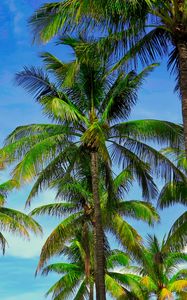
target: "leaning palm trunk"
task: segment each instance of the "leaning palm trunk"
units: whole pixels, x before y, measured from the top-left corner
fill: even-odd
[[[179,56],[180,77],[180,87],[182,99],[182,110],[184,129],[185,146],[186,154],[187,157],[187,41],[182,41],[184,42],[179,42],[177,45]]]
[[[96,287],[96,299],[99,300],[106,300],[105,285],[105,268],[104,247],[104,239],[102,223],[102,219],[101,212],[99,195],[98,176],[98,153],[95,151],[91,153],[91,162],[92,184],[93,197],[94,205],[94,216],[95,244],[94,250],[95,255],[94,266],[95,281]]]

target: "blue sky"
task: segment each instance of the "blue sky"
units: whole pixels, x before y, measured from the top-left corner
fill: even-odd
[[[33,99],[20,88],[16,87],[13,82],[14,74],[22,69],[23,65],[40,65],[40,61],[38,57],[38,53],[45,50],[50,51],[60,56],[61,58],[66,59],[71,55],[67,48],[55,47],[53,44],[41,46],[37,45],[32,45],[32,39],[31,34],[27,25],[27,19],[32,13],[34,9],[44,2],[43,0],[2,0],[0,6],[0,51],[1,55],[0,66],[0,140],[1,146],[7,134],[17,126],[23,124],[42,122],[45,120],[41,113],[39,106],[33,100]],[[58,221],[45,218],[40,220],[44,228],[44,238],[39,238],[31,237],[31,242],[23,241],[17,237],[6,233],[9,243],[9,247],[5,256],[0,257],[1,262],[0,275],[0,297],[4,300],[43,300],[46,291],[57,277],[51,275],[48,278],[34,277],[35,269],[37,265],[38,256],[43,242]],[[181,123],[180,99],[173,93],[174,81],[170,76],[166,69],[166,63],[163,61],[160,67],[158,68],[149,76],[139,94],[139,101],[132,114],[132,119],[155,118],[168,120]],[[133,225],[141,229],[140,233],[144,235],[147,232],[152,231],[156,232],[161,236],[167,231],[172,223],[182,212],[183,208],[179,206],[175,207],[161,213],[162,218],[160,224],[151,229],[141,223],[132,222]],[[25,200],[30,188],[28,185],[21,190],[11,194],[8,200],[8,206],[23,210]],[[54,195],[52,191],[47,191],[38,196],[34,203],[35,206],[44,203],[52,202]],[[139,199],[140,197],[135,187],[128,197]],[[2,182],[7,178],[7,174],[1,173],[0,178]]]

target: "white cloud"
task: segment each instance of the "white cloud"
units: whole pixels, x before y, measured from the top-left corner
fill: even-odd
[[[40,236],[37,237],[33,235],[31,235],[30,240],[26,240],[21,238],[22,237],[14,236],[10,233],[5,234],[5,236],[8,242],[8,246],[6,250],[6,255],[15,257],[24,258],[26,259],[31,258],[38,257],[40,254],[40,252],[45,241],[50,233],[48,230],[42,237]]]
[[[20,23],[21,19],[22,21],[23,15],[19,10],[16,5],[16,4],[15,0],[6,0],[6,3],[9,9],[9,10],[13,15],[13,19],[14,29],[13,29],[15,34],[19,34],[22,30],[22,28]]]

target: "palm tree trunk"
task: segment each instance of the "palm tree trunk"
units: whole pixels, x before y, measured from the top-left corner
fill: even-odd
[[[104,237],[102,224],[102,220],[100,204],[99,191],[99,186],[98,182],[99,178],[98,173],[98,153],[96,152],[91,152],[91,166],[92,182],[92,186],[94,205],[94,221],[95,225],[94,227],[95,233],[94,254],[95,252],[94,267],[95,278],[96,290],[96,299],[99,300],[106,300],[105,285],[105,267],[104,246]]]
[[[184,130],[185,147],[186,157],[187,155],[187,42],[185,41],[177,44],[178,51],[179,55],[179,61],[180,79],[180,88],[182,99],[182,111]]]
[[[88,227],[87,223],[84,223],[83,228],[83,239],[84,243],[85,257],[85,269],[86,281],[89,286],[89,300],[94,300],[93,286],[93,282],[91,276],[91,266],[90,249],[90,244],[88,231]]]

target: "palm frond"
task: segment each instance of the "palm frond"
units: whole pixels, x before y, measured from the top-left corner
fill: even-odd
[[[118,124],[115,125],[111,127],[111,131],[114,131],[114,135],[118,134],[121,138],[126,136],[143,141],[155,142],[158,144],[167,144],[171,146],[172,147],[178,147],[178,148],[183,146],[183,130],[182,126],[173,123],[168,121],[156,120],[150,119],[146,119],[144,120],[140,120],[130,121]]]
[[[177,203],[180,203],[186,205],[187,203],[187,186],[186,182],[178,181],[174,181],[176,182],[170,182],[165,185],[162,189],[159,195],[158,202],[158,206],[162,209],[168,207]]]
[[[106,261],[107,265],[107,269],[115,268],[117,266],[124,266],[124,267],[128,265],[130,260],[129,256],[123,252],[117,249],[113,250],[112,250],[109,256],[108,256]]]
[[[27,182],[34,178],[34,177],[38,175],[45,165],[49,160],[55,158],[55,156],[59,153],[62,148],[62,140],[64,144],[65,142],[64,135],[60,134],[55,136],[49,137],[40,142],[39,142],[30,149],[26,154],[22,160],[14,169],[12,173],[13,177],[17,179],[19,183],[22,183]]]
[[[124,169],[128,166],[130,169],[134,177],[138,182],[142,190],[142,194],[145,199],[148,200],[151,198],[155,198],[157,194],[157,189],[152,177],[150,174],[150,166],[146,163],[141,160],[138,156],[128,149],[120,145],[115,142],[113,142],[111,147],[112,149],[111,157],[114,161],[115,162]]]
[[[20,140],[23,138],[35,135],[38,136],[41,134],[41,136],[44,132],[47,134],[52,135],[69,132],[68,128],[63,125],[55,124],[32,124],[30,125],[26,125],[17,127],[16,129],[9,134],[5,141],[5,145],[8,145]]]
[[[75,263],[76,264],[70,263],[53,263],[55,264],[51,264],[45,267],[42,271],[42,275],[43,275],[47,276],[50,272],[54,272],[58,274],[63,274],[68,272],[80,270],[80,267]]]
[[[158,222],[159,220],[159,215],[153,206],[149,203],[143,201],[129,200],[130,201],[125,201],[121,202],[118,204],[119,208],[119,213],[123,216],[127,216],[140,220],[147,222],[150,225],[155,223],[153,222]]]
[[[40,68],[31,67],[29,68],[25,67],[24,70],[16,74],[15,80],[17,84],[17,85],[21,86],[25,89],[30,93],[34,95],[34,98],[38,99],[43,96],[50,96],[48,95],[58,96],[58,92],[56,86],[50,82],[48,75]]]
[[[173,292],[178,292],[185,291],[187,287],[187,280],[183,279],[184,280],[180,279],[182,280],[177,280],[174,282],[170,284],[169,289]]]
[[[108,225],[107,224],[105,225],[104,223],[104,227],[110,231],[115,237],[123,246],[123,247],[127,249],[132,253],[137,248],[138,250],[138,245],[140,245],[142,240],[140,236],[136,230],[129,224],[124,220],[123,220],[121,216],[116,214],[112,219]]]
[[[105,282],[107,291],[109,292],[111,296],[116,298],[119,299],[128,299],[127,295],[127,291],[114,279],[108,274],[106,274],[105,277]]]
[[[37,268],[37,272],[40,271],[49,258],[56,254],[58,254],[62,251],[64,243],[71,237],[72,237],[75,232],[76,228],[80,225],[82,221],[82,217],[80,212],[77,213],[72,215],[67,218],[58,225],[50,235],[47,239],[42,249],[38,266]]]
[[[182,249],[186,246],[187,240],[187,211],[185,211],[174,223],[171,228],[169,232],[166,244],[166,246],[170,247],[171,249],[178,250],[176,249],[180,250]]]
[[[0,247],[2,250],[3,256],[5,254],[5,250],[8,243],[7,242],[7,241],[1,232],[0,233]]]
[[[30,215],[33,216],[47,215],[51,216],[55,216],[59,218],[61,218],[67,214],[71,214],[81,210],[80,209],[82,208],[77,204],[75,203],[64,203],[60,202],[62,203],[57,203],[49,204],[38,207],[31,211]]]

